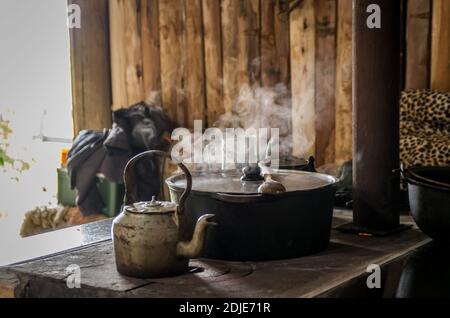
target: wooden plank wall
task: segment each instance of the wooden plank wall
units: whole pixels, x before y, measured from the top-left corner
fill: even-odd
[[[337,48],[336,89],[335,93],[336,98],[335,111],[335,162],[341,163],[352,158],[352,153],[352,1],[339,0],[338,3],[337,16],[338,14],[337,33]]]
[[[129,106],[138,101],[142,100],[144,93],[143,62],[143,55],[142,48],[143,41],[141,37],[141,24],[139,26],[141,6],[139,1],[115,0],[109,0],[110,22],[111,62],[112,80],[113,110]]]
[[[316,147],[315,151],[317,163],[330,163],[335,161],[335,136],[336,100],[335,96],[336,80],[336,73],[337,41],[336,37],[337,27],[337,2],[334,0],[318,0],[316,3],[315,18],[316,16],[316,62],[315,74],[316,96],[315,103],[316,119],[315,123],[316,129]]]
[[[202,1],[203,19],[205,70],[207,114],[208,122],[214,122],[218,120],[219,116],[225,112],[224,103],[223,76],[223,69],[222,30],[221,7],[220,0],[207,0]]]
[[[194,119],[202,119],[209,127],[223,114],[232,109],[241,88],[254,85],[267,88],[283,82],[291,91],[292,103],[292,120],[285,123],[293,128],[293,153],[300,155],[315,154],[319,164],[345,161],[352,158],[352,72],[351,68],[352,50],[352,0],[305,0],[288,14],[289,0],[109,0],[113,110],[129,106],[142,100],[159,101],[170,116],[183,126],[192,127]],[[408,0],[406,8],[406,59],[405,82],[406,88],[432,88],[449,91],[449,46],[450,0]]]
[[[306,157],[310,154],[315,153],[315,142],[316,138],[315,123],[316,118],[315,107],[315,57],[315,15],[314,0],[305,0],[300,8],[295,9],[291,14],[290,18],[291,68],[292,116],[293,150],[293,154],[302,157]]]
[[[111,111],[110,111],[112,99],[110,86],[111,82],[109,36],[108,4],[107,0],[90,1],[91,0],[69,0],[67,4],[72,4],[79,5],[82,14],[82,24],[80,29],[74,28],[70,30],[71,63],[72,67],[71,73],[72,85],[74,132],[75,137],[82,130],[87,129],[100,130],[111,126]]]
[[[430,28],[431,6],[431,0],[409,0],[407,10],[406,37],[406,69],[405,84],[407,88],[414,89],[427,88],[430,84],[430,54],[431,32]]]
[[[437,90],[446,91],[450,91],[450,14],[450,1],[446,0],[434,0],[433,3],[432,34],[431,71],[431,88]]]

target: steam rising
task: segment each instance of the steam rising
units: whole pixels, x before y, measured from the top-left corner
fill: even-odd
[[[256,132],[261,128],[268,129],[268,141],[272,137],[270,134],[271,128],[277,128],[279,132],[279,158],[293,154],[293,140],[292,136],[293,114],[297,117],[296,136],[295,146],[297,154],[308,156],[310,149],[314,144],[314,140],[310,140],[309,135],[307,130],[311,123],[315,121],[314,114],[308,114],[301,110],[305,104],[310,102],[303,100],[295,99],[299,105],[293,105],[291,91],[285,84],[281,83],[271,86],[264,86],[257,83],[251,85],[247,84],[241,85],[238,93],[234,100],[231,111],[222,114],[219,118],[212,126],[221,130],[225,137],[227,128],[241,128],[244,130],[255,129]],[[192,168],[195,170],[205,170],[232,169],[233,166],[218,165],[216,159],[208,161],[208,158],[216,158],[215,154],[211,156],[205,155],[202,160],[206,161],[204,165],[195,164]],[[152,92],[147,100],[151,104],[161,105],[160,92]],[[208,148],[212,148],[213,142],[203,141],[203,148],[208,153]],[[197,143],[202,136],[192,136],[192,144]],[[258,153],[261,156],[263,148],[259,145]],[[227,148],[224,158],[231,156],[230,155]],[[250,74],[250,79],[254,78],[254,74]],[[192,152],[192,148],[183,151]],[[191,156],[188,152],[186,158]],[[244,155],[249,157],[249,152]],[[256,59],[254,63],[259,63]],[[178,87],[176,91],[181,91]],[[185,163],[189,164],[189,160]]]
[[[280,154],[286,154],[291,153],[292,148],[291,127],[291,123],[292,117],[290,92],[286,86],[280,83],[272,87],[264,87],[257,85],[250,86],[246,85],[242,86],[231,111],[222,115],[213,126],[217,127],[223,130],[226,128],[241,128],[246,129],[253,128],[257,129],[262,128],[278,128],[280,141]]]

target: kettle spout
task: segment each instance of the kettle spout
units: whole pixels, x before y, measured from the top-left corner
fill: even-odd
[[[193,236],[190,242],[178,242],[177,247],[176,253],[178,257],[190,259],[199,257],[201,253],[203,248],[205,232],[208,225],[218,225],[214,222],[212,220],[215,215],[211,214],[205,214],[198,219],[194,232]]]

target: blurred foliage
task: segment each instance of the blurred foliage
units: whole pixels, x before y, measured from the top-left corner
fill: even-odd
[[[8,149],[10,145],[8,142],[9,136],[13,133],[9,125],[9,121],[6,121],[0,113],[0,167],[5,168],[9,167],[16,171],[21,172],[29,170],[30,164],[20,159],[11,157],[8,153]]]

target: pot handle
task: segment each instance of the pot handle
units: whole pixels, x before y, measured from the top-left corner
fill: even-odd
[[[211,196],[212,198],[228,203],[250,203],[261,200],[272,200],[272,201],[279,197],[280,196],[268,196],[261,194],[242,194],[234,195],[236,194],[218,193],[212,193]]]
[[[182,194],[179,201],[178,208],[178,215],[183,215],[184,213],[185,202],[191,191],[192,187],[192,177],[189,171],[186,166],[182,163],[178,163],[178,167],[182,170],[186,178],[186,188],[184,192]]]
[[[163,151],[157,150],[149,150],[141,153],[129,160],[125,168],[124,173],[124,180],[125,190],[124,201],[124,205],[130,205],[135,202],[135,200],[132,195],[134,182],[132,175],[130,174],[130,170],[132,170],[137,162],[144,157],[150,157],[154,155],[160,155],[164,160],[167,156],[167,153]],[[185,191],[182,194],[179,201],[178,210],[178,214],[183,214],[184,210],[184,205],[187,198],[191,191],[192,187],[192,177],[189,171],[185,165],[182,162],[178,163],[178,167],[182,170],[186,177],[187,183]],[[159,177],[163,178],[163,174]]]
[[[414,172],[414,171],[410,169],[406,169],[405,170],[403,166],[399,169],[395,169],[394,171],[400,171],[400,172],[402,176],[405,180],[408,183],[420,186],[424,186],[425,185],[432,188],[445,191],[449,191],[450,190],[450,186],[444,183],[429,179],[421,176]]]

